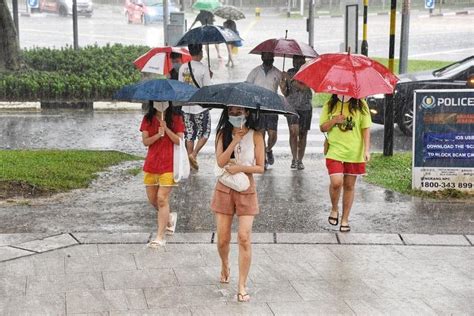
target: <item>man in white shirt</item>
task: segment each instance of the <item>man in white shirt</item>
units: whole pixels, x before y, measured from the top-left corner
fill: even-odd
[[[199,152],[206,143],[210,135],[211,129],[211,121],[208,109],[194,105],[185,105],[181,106],[184,113],[185,131],[184,135],[186,142],[186,146],[191,167],[196,170],[198,170],[197,156]],[[211,84],[211,76],[208,67],[201,63],[203,57],[202,44],[191,44],[187,46],[192,58],[191,62],[183,64],[179,70],[179,81],[185,82],[199,88]],[[195,144],[195,139],[198,142]]]
[[[273,66],[274,58],[274,54],[272,53],[266,52],[261,54],[262,64],[253,69],[249,74],[246,80],[248,82],[270,90],[278,94],[278,87],[282,85],[282,72]],[[266,150],[265,169],[267,169],[269,165],[273,165],[274,159],[272,149],[276,142],[277,138],[278,115],[273,114],[260,115],[259,129],[260,127],[265,135],[265,130],[268,134],[268,139],[266,143]]]

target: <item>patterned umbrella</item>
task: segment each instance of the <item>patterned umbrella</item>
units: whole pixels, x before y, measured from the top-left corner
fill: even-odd
[[[193,4],[192,7],[194,9],[198,10],[202,10],[213,11],[221,6],[221,3],[217,0],[199,0]]]
[[[215,12],[214,10],[214,15],[215,15],[224,19],[237,21],[235,20],[245,19],[245,17],[244,13],[240,11],[240,10],[233,6],[227,5],[219,7]]]

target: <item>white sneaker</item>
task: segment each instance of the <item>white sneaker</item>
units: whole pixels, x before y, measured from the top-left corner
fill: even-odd
[[[151,241],[147,244],[147,246],[148,248],[157,249],[165,246],[166,244],[166,240],[160,240],[156,239]]]
[[[169,218],[169,224],[171,224],[171,226],[166,225],[166,234],[169,235],[173,235],[175,231],[177,222],[177,213],[175,212],[171,212]]]

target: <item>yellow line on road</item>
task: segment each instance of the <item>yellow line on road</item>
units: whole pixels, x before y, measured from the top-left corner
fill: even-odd
[[[245,39],[246,38],[248,34],[257,23],[260,22],[260,18],[256,18],[258,19],[254,19],[250,24],[249,23],[242,34],[243,39]]]

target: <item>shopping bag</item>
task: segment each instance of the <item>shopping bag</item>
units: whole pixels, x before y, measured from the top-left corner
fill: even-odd
[[[173,162],[173,171],[174,181],[177,182],[184,180],[188,178],[190,173],[190,166],[186,149],[185,142],[182,138],[178,145],[174,144]]]

